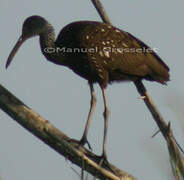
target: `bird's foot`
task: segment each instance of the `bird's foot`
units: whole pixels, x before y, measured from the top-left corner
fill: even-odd
[[[115,172],[107,159],[107,155],[106,154],[102,154],[102,155],[98,157],[100,158],[99,165],[102,166],[104,168],[105,167],[109,170],[114,174],[116,175],[116,172]]]
[[[79,142],[80,145],[84,146],[86,143],[91,151],[92,151],[91,145],[90,144],[86,137],[83,136]]]
[[[87,139],[88,138],[83,138],[85,137],[81,138],[81,140],[71,139],[70,138],[70,142],[72,142],[78,144],[80,146],[84,146],[86,143],[91,151],[92,151],[91,145],[90,144]]]

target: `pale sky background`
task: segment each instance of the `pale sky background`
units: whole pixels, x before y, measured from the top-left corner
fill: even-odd
[[[13,93],[26,104],[72,138],[80,139],[84,129],[89,108],[89,102],[90,98],[89,89],[86,81],[76,75],[70,70],[61,66],[58,66],[46,61],[40,50],[38,37],[28,40],[19,50],[8,70],[5,70],[5,64],[8,56],[14,45],[21,33],[22,25],[25,19],[32,15],[40,15],[46,18],[54,27],[57,35],[62,28],[69,23],[78,20],[96,20],[101,21],[90,1],[91,0],[57,0],[49,1],[33,0],[29,1],[17,0],[13,1],[7,0],[0,0],[0,11],[1,33],[0,37],[1,47],[0,83]],[[184,119],[182,115],[183,106],[183,98],[184,84],[182,79],[184,74],[183,67],[183,46],[184,38],[183,34],[184,30],[183,19],[184,13],[183,9],[184,5],[184,0],[141,0],[137,1],[123,0],[109,1],[101,0],[108,13],[114,25],[122,29],[131,33],[142,40],[150,46],[158,48],[158,53],[169,66],[171,70],[171,79],[167,87],[156,83],[144,82],[148,90],[165,119],[171,122],[175,137],[184,149]],[[150,114],[142,101],[138,99],[139,95],[134,87],[133,83],[123,83],[117,84],[109,85],[107,91],[109,107],[111,112],[108,135],[108,156],[109,160],[120,168],[130,173],[141,180],[172,180],[171,169],[169,163],[168,153],[165,141],[159,133],[155,138],[150,138],[158,129]],[[0,110],[0,176],[4,180],[30,180],[34,179],[57,180],[65,179],[70,180],[79,180],[78,176],[72,171],[70,167],[74,168],[80,172],[76,166],[67,161],[62,157],[15,122],[3,112]],[[98,86],[95,86],[98,102],[89,133],[89,140],[96,154],[101,154],[103,131],[103,104],[101,92]]]

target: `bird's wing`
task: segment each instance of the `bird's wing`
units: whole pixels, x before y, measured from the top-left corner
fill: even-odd
[[[104,25],[104,33],[102,33],[102,27],[95,33],[88,37],[92,39],[91,47],[93,45],[99,47],[98,52],[96,58],[100,60],[103,67],[108,69],[112,71],[113,69],[117,69],[123,73],[132,75],[143,76],[149,74],[156,74],[159,76],[163,76],[167,77],[168,75],[169,68],[153,50],[144,43],[129,33],[116,28],[112,26]],[[107,32],[106,32],[105,28],[109,28]]]

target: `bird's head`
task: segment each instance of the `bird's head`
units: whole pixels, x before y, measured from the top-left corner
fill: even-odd
[[[24,42],[26,40],[32,37],[39,35],[44,32],[45,28],[48,23],[43,17],[37,16],[33,16],[29,17],[24,21],[22,29],[22,34],[15,45],[10,54],[6,63],[6,68],[7,68],[13,59],[13,58],[20,47]]]

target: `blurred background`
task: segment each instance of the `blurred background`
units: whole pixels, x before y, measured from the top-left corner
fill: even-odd
[[[22,25],[25,19],[32,15],[40,15],[47,19],[54,27],[57,35],[64,26],[71,22],[81,20],[94,20],[101,21],[96,11],[90,1],[82,0],[60,0],[48,1],[36,0],[28,1],[18,0],[20,1],[0,0],[0,11],[1,33],[0,37],[1,47],[0,83],[26,104],[69,136],[73,138],[80,139],[82,135],[86,121],[89,109],[90,95],[87,81],[77,76],[70,70],[64,67],[55,65],[47,61],[41,53],[39,45],[38,37],[33,38],[25,42],[15,57],[13,62],[7,70],[5,70],[5,64],[8,56],[18,38],[21,34]],[[180,0],[173,1],[169,0],[159,0],[151,1],[143,0],[135,1],[123,0],[109,1],[101,0],[108,14],[114,25],[124,30],[129,32],[140,39],[153,48],[156,47],[160,56],[170,68],[171,80],[166,87],[157,83],[145,82],[144,83],[160,111],[167,122],[170,121],[176,138],[184,149],[184,116],[183,112],[184,102],[184,84],[182,78],[184,74],[183,68],[184,64],[183,57],[184,27],[182,19],[184,14],[183,9],[184,1]],[[133,83],[121,83],[109,85],[107,91],[109,107],[111,113],[108,134],[108,156],[109,160],[120,168],[130,173],[139,179],[160,180],[173,180],[166,143],[160,133],[155,138],[150,138],[158,129],[155,123],[136,90]],[[47,179],[67,179],[74,180],[79,178],[74,172],[71,167],[80,172],[79,168],[67,161],[62,157],[42,142],[21,127],[8,116],[4,112],[0,111],[0,177],[4,180],[18,180]],[[103,101],[99,87],[95,85],[95,88],[98,100],[96,110],[94,114],[88,138],[92,146],[95,153],[101,154],[103,131]]]

